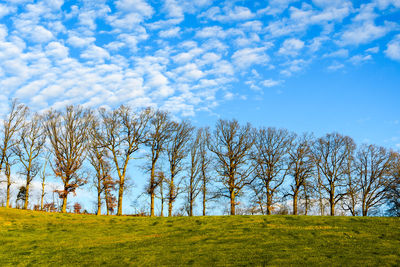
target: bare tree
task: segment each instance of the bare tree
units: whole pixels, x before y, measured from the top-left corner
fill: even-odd
[[[215,154],[216,158],[216,171],[218,174],[223,187],[220,193],[221,196],[228,197],[230,200],[230,214],[235,216],[236,198],[241,192],[244,186],[249,185],[251,182],[250,176],[253,169],[249,162],[250,151],[254,142],[254,132],[250,124],[244,126],[240,126],[237,120],[219,120],[216,125],[213,135],[209,139],[208,146],[209,150]]]
[[[212,157],[209,155],[209,151],[207,145],[208,141],[210,138],[210,134],[208,128],[201,128],[201,139],[199,145],[199,154],[200,174],[199,174],[201,181],[202,204],[202,215],[205,216],[206,214],[206,203],[208,199],[207,197],[209,184],[211,180],[209,176],[210,169],[212,161]]]
[[[362,209],[362,215],[367,217],[369,210],[382,204],[387,190],[390,185],[392,172],[392,168],[395,157],[395,154],[382,147],[380,147],[373,145],[364,145],[358,150],[356,158],[356,172],[360,180]]]
[[[290,148],[289,153],[289,174],[293,179],[290,185],[291,192],[289,194],[293,199],[293,215],[298,215],[298,200],[300,192],[303,190],[304,197],[307,203],[308,199],[308,186],[309,180],[312,176],[314,172],[314,165],[312,160],[311,149],[312,141],[310,136],[304,135],[294,142]],[[306,213],[308,209],[306,204]]]
[[[149,147],[150,151],[149,157],[151,162],[149,167],[150,175],[150,179],[147,191],[150,196],[151,200],[150,207],[150,216],[154,216],[154,205],[155,191],[158,185],[165,180],[160,181],[159,179],[156,179],[156,174],[157,162],[162,154],[165,150],[166,143],[167,143],[170,137],[172,128],[172,123],[169,117],[169,113],[160,110],[156,110],[152,115],[150,122],[150,127],[146,141],[146,146]],[[164,200],[162,197],[162,201]]]
[[[91,120],[91,111],[78,106],[67,106],[64,112],[50,110],[46,115],[45,127],[47,135],[49,139],[54,160],[53,170],[56,176],[62,180],[63,184],[63,190],[58,190],[59,197],[62,201],[61,212],[66,213],[67,199],[69,193],[75,193],[76,189],[86,183],[86,179],[80,171],[84,161],[88,142],[88,133]]]
[[[350,153],[347,161],[347,165],[346,182],[345,187],[346,185],[346,192],[342,199],[341,204],[342,208],[346,211],[349,211],[352,216],[357,216],[358,212],[359,197],[359,193],[361,188],[360,185],[360,181],[359,176],[355,175],[354,156]]]
[[[11,183],[12,185],[11,176],[11,166],[13,162],[11,158],[12,156],[12,150],[16,145],[19,139],[15,138],[16,133],[20,130],[23,124],[25,119],[25,115],[28,111],[28,109],[25,105],[21,104],[15,99],[11,102],[9,113],[3,118],[1,133],[0,154],[0,174],[4,167],[6,176],[7,190],[7,196],[6,207],[9,207],[10,193]]]
[[[330,215],[335,216],[335,205],[346,195],[345,188],[345,179],[348,172],[348,161],[353,153],[354,153],[355,147],[354,141],[348,136],[343,136],[337,133],[332,133],[318,139],[315,143],[312,150],[313,155],[313,159],[319,171],[319,184],[324,191],[329,195]]]
[[[108,185],[103,181],[111,179],[109,177],[111,174],[111,165],[109,162],[108,151],[103,144],[104,136],[100,129],[98,121],[94,119],[91,126],[90,132],[90,136],[88,148],[88,155],[89,161],[95,171],[95,175],[93,181],[94,186],[97,192],[97,210],[96,214],[101,215],[102,198],[102,194],[105,190],[105,185]]]
[[[121,106],[116,110],[108,112],[103,109],[100,112],[105,130],[105,138],[103,142],[106,147],[108,148],[112,155],[113,161],[118,175],[119,181],[118,202],[117,215],[122,215],[122,203],[126,180],[126,175],[129,161],[133,158],[133,154],[139,149],[140,145],[144,143],[146,135],[147,127],[150,117],[150,110],[148,109],[135,113],[128,107]]]
[[[266,197],[267,214],[270,215],[271,213],[274,201],[274,196],[278,190],[278,188],[282,185],[289,170],[289,162],[288,153],[295,136],[287,131],[286,129],[266,128],[262,128],[258,130],[255,141],[254,150],[252,153],[252,160],[255,167],[254,175],[257,186],[257,193]]]
[[[203,137],[203,130],[199,128],[195,137],[192,141],[190,145],[190,151],[189,153],[190,161],[188,177],[187,192],[188,215],[193,217],[193,212],[194,202],[197,197],[200,193],[202,188],[201,187],[202,178],[200,174],[201,174],[201,144]]]
[[[50,154],[47,154],[45,157],[45,163],[44,161],[42,172],[40,173],[41,179],[41,191],[40,210],[44,211],[43,210],[44,206],[44,197],[46,193],[45,192],[45,188],[46,182],[45,184],[46,176],[46,168],[50,158]]]
[[[192,127],[188,121],[183,121],[179,123],[175,122],[173,123],[170,141],[167,146],[167,150],[169,165],[170,175],[167,180],[168,190],[168,216],[172,216],[173,204],[180,192],[180,185],[181,179],[177,182],[176,180],[183,169],[184,165],[183,159],[187,156],[188,148],[187,144],[190,140],[194,127]]]
[[[394,157],[392,169],[392,175],[390,184],[385,194],[385,198],[389,207],[388,214],[394,216],[400,217],[400,154],[395,152]]]
[[[24,205],[24,209],[28,208],[30,192],[30,185],[33,179],[36,177],[40,170],[40,164],[39,157],[43,149],[46,138],[45,132],[42,126],[42,118],[39,114],[34,114],[30,121],[25,121],[19,133],[19,140],[17,144],[12,148],[13,152],[17,157],[23,169],[20,173],[26,176],[25,192]]]

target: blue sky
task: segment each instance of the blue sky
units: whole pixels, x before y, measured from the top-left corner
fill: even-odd
[[[0,1],[0,113],[6,112],[8,99],[16,97],[35,110],[41,111],[50,107],[61,108],[68,104],[81,104],[92,107],[104,106],[115,107],[121,104],[129,104],[135,107],[153,106],[169,110],[177,117],[188,117],[197,125],[213,125],[218,118],[236,118],[242,122],[250,122],[255,126],[269,126],[284,127],[296,132],[313,132],[318,136],[335,130],[351,136],[359,143],[368,142],[396,149],[400,149],[400,0],[349,1],[333,0],[298,1],[290,0],[251,1],[173,0],[163,1],[129,0],[111,1],[93,0],[73,1],[51,0],[37,1]]]

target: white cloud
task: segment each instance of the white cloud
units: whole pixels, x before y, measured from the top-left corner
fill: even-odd
[[[372,60],[372,56],[370,55],[356,55],[352,57],[348,60],[353,64],[356,65],[364,63],[364,62]]]
[[[297,56],[299,52],[304,46],[304,42],[298,39],[294,38],[290,38],[285,40],[282,45],[278,52],[279,53],[288,56]]]
[[[265,64],[269,61],[269,57],[265,52],[267,48],[268,47],[259,47],[255,48],[245,48],[237,51],[232,55],[232,59],[235,66],[240,69],[247,68],[252,65],[257,64],[261,64],[261,65]]]
[[[206,11],[202,13],[198,16],[201,18],[206,18],[210,20],[223,22],[227,22],[244,20],[248,20],[256,16],[251,11],[249,8],[241,6],[226,6],[222,9],[217,6],[214,6]]]
[[[114,3],[119,10],[130,13],[132,12],[140,14],[145,17],[150,17],[153,15],[154,11],[152,7],[146,1],[142,0],[119,0]]]
[[[392,40],[387,44],[387,49],[384,51],[386,56],[393,60],[395,60],[400,61],[400,34],[399,34]]]
[[[91,44],[95,41],[95,38],[93,37],[80,37],[75,35],[71,35],[67,40],[67,43],[74,47],[85,47]]]
[[[110,57],[109,53],[104,49],[100,47],[95,45],[91,45],[82,53],[81,53],[80,57],[86,59],[93,60],[96,62],[102,62]]]
[[[325,54],[323,57],[342,58],[347,58],[349,54],[348,50],[346,49],[339,49],[339,50],[329,53]]]
[[[342,34],[341,39],[338,43],[341,45],[354,45],[356,46],[362,44],[366,44],[371,42],[384,36],[389,32],[393,30],[396,26],[394,23],[388,22],[381,26],[376,25],[371,21],[367,21],[360,24],[356,23],[352,25],[346,30]]]
[[[261,84],[265,87],[273,87],[278,85],[282,82],[281,81],[270,79],[268,79],[261,82]]]
[[[159,32],[159,36],[163,38],[168,38],[175,37],[179,36],[180,31],[180,27],[175,27],[171,28],[167,30],[161,31]]]

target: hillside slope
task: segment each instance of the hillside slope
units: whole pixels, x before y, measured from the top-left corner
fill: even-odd
[[[290,264],[303,265],[400,265],[400,218],[323,217],[303,216],[242,216],[146,218],[65,214],[56,214],[0,208],[0,266],[29,265],[146,265],[150,266],[169,265],[264,265],[286,265]]]

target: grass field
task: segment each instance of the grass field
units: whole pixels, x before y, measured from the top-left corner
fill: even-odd
[[[114,266],[139,265],[153,266],[168,265],[174,266],[193,265],[223,266],[228,265],[358,265],[400,266],[400,218],[325,217],[303,216],[229,216],[153,218],[103,216],[47,213],[0,208],[0,266],[31,265],[110,265]]]

